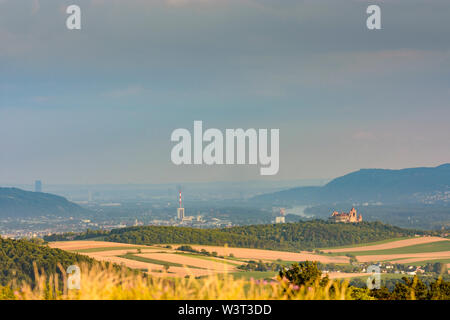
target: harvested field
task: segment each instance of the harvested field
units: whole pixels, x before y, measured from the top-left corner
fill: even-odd
[[[127,266],[127,267],[146,271],[150,274],[156,276],[183,277],[187,275],[202,276],[213,274],[231,273],[236,274],[252,274],[252,271],[242,271],[236,267],[250,260],[275,261],[279,259],[287,263],[309,260],[324,263],[349,263],[350,257],[335,255],[321,255],[308,252],[290,252],[254,249],[248,248],[235,248],[215,246],[191,245],[192,248],[199,251],[203,249],[210,253],[216,252],[218,256],[211,256],[154,246],[139,246],[127,244],[96,241],[74,241],[72,242],[58,242],[50,243],[51,247],[80,253],[100,261],[106,261]],[[450,258],[450,251],[445,251],[442,241],[447,239],[428,237],[395,241],[374,246],[364,254],[365,247],[355,248],[359,251],[356,257],[359,262],[369,262],[390,261],[396,263],[410,263],[421,261]],[[330,278],[346,278],[364,276],[365,274],[333,272],[329,274]],[[405,251],[392,253],[388,251],[379,253],[373,250],[401,249],[401,245],[405,246]],[[425,252],[414,252],[414,246],[432,246]],[[232,254],[235,258],[228,258]],[[173,248],[180,246],[176,244]]]
[[[359,247],[354,247],[334,249],[327,249],[323,251],[327,252],[334,253],[339,253],[367,251],[383,250],[397,248],[434,242],[443,241],[450,241],[449,239],[438,237],[418,237],[409,239],[401,240],[375,245],[371,245]]]
[[[124,255],[128,253],[132,253],[136,255],[137,251],[136,249],[125,249],[119,250],[115,249],[110,251],[104,250],[92,252],[74,251],[80,253],[78,254],[82,254],[87,255],[93,258],[97,257],[112,256],[117,256]],[[161,250],[150,248],[141,249],[141,253],[161,252]]]
[[[193,249],[199,250],[204,249],[209,252],[217,252],[218,255],[225,256],[232,254],[237,258],[243,258],[251,260],[261,260],[268,261],[280,259],[287,261],[303,261],[307,260],[312,261],[318,261],[324,263],[349,263],[349,257],[331,256],[326,256],[314,254],[307,252],[303,252],[299,253],[291,252],[277,251],[256,249],[244,248],[235,248],[214,246],[192,245]]]
[[[138,254],[137,256],[171,262],[176,263],[183,265],[190,266],[217,271],[235,271],[235,267],[228,264],[217,262],[210,260],[201,259],[184,255],[169,253],[152,253],[148,254]]]
[[[96,256],[95,259],[99,261],[103,261],[108,262],[115,263],[119,265],[124,265],[130,268],[135,269],[143,269],[148,270],[155,269],[162,270],[163,268],[161,265],[146,263],[138,261],[115,256]]]
[[[396,263],[405,263],[409,262],[405,259],[413,259],[411,258],[420,259],[415,261],[437,259],[450,258],[450,251],[443,252],[436,252],[414,253],[396,254],[374,255],[364,255],[356,256],[356,259],[360,262],[369,262],[386,261],[390,261]],[[399,258],[401,260],[395,260]]]
[[[200,276],[205,276],[213,274],[222,273],[234,272],[238,271],[234,265],[225,263],[242,264],[243,262],[205,256],[197,256],[189,254],[181,254],[176,250],[158,247],[140,246],[118,243],[90,241],[69,241],[67,242],[56,242],[50,243],[51,247],[69,251],[73,251],[90,257],[96,260],[114,263],[120,265],[124,265],[130,268],[135,269],[143,270],[154,276],[163,277],[183,277],[187,275]],[[134,256],[137,257],[142,257],[144,261],[140,261],[130,258]],[[156,263],[146,262],[144,258],[152,259]],[[167,272],[164,267],[166,263],[169,265]],[[133,254],[128,258],[124,257],[126,254]],[[182,265],[191,266],[186,267]]]
[[[182,252],[176,252],[176,254],[182,254],[180,255],[190,256],[194,257],[198,259],[208,260],[217,262],[224,263],[236,266],[238,266],[246,263],[243,261],[238,260],[234,259],[229,259],[199,254]]]
[[[132,247],[141,247],[145,248],[147,246],[142,246],[129,244],[98,241],[62,241],[58,242],[52,242],[48,244],[52,248],[57,248],[68,251],[74,251],[79,250],[103,248]]]
[[[413,263],[417,262],[430,263],[439,262],[439,260],[445,260],[450,259],[450,258],[442,257],[438,257],[440,258],[430,258],[432,259],[426,258],[428,259],[420,258],[409,258],[396,260],[390,261],[393,263]]]
[[[153,276],[162,277],[183,277],[187,275],[192,275],[196,277],[200,276],[204,276],[216,273],[218,273],[211,270],[203,269],[198,269],[182,267],[169,267],[167,272],[162,265],[143,262],[125,258],[113,256],[100,256],[95,259],[102,261],[106,261],[117,264],[126,266],[130,268],[135,269],[145,270],[149,274]]]

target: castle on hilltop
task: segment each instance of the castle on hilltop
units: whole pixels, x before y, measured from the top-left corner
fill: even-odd
[[[356,210],[357,209],[353,208],[347,213],[344,212],[340,213],[338,211],[334,211],[329,219],[335,222],[351,223],[355,223],[362,222],[362,215],[360,214],[358,215]]]

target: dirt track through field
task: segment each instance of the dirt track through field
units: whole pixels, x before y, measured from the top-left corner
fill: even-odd
[[[398,248],[415,245],[428,243],[442,241],[450,241],[449,239],[438,237],[418,237],[409,239],[394,241],[386,243],[375,245],[371,245],[359,247],[346,248],[334,249],[330,249],[324,250],[325,252],[336,253],[340,253],[360,251],[371,251]]]
[[[151,253],[149,254],[139,254],[136,256],[164,261],[181,264],[181,265],[190,266],[217,271],[230,271],[236,269],[234,266],[227,264],[213,261],[200,258],[191,257],[180,254],[166,253]]]
[[[60,241],[56,242],[49,242],[49,246],[53,248],[58,248],[64,250],[70,251],[79,250],[99,248],[125,247],[141,247],[145,248],[147,246],[136,245],[132,244],[118,243],[113,242],[95,241]]]

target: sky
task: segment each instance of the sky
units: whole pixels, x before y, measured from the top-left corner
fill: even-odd
[[[363,168],[399,168],[437,165],[450,162],[450,40],[450,2],[446,0],[337,1],[333,0],[122,0],[0,0],[0,185],[26,183],[39,179],[48,184],[82,184],[163,183],[201,181],[278,180],[332,178]],[[178,128],[193,130],[193,120],[202,120],[204,128],[280,129],[280,168],[277,175],[260,177],[259,166],[239,165],[207,166],[176,166],[170,161],[171,133]],[[82,30],[66,29],[66,7],[72,4],[80,5],[82,15]],[[382,30],[368,30],[366,9],[371,3],[381,6]]]

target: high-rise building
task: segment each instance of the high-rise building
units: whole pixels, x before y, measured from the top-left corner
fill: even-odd
[[[285,208],[280,208],[280,215],[275,218],[275,223],[285,223]]]
[[[184,208],[177,208],[177,219],[181,221],[183,221],[185,217],[185,215]]]
[[[40,180],[36,180],[35,183],[35,192],[42,192],[42,182]]]

